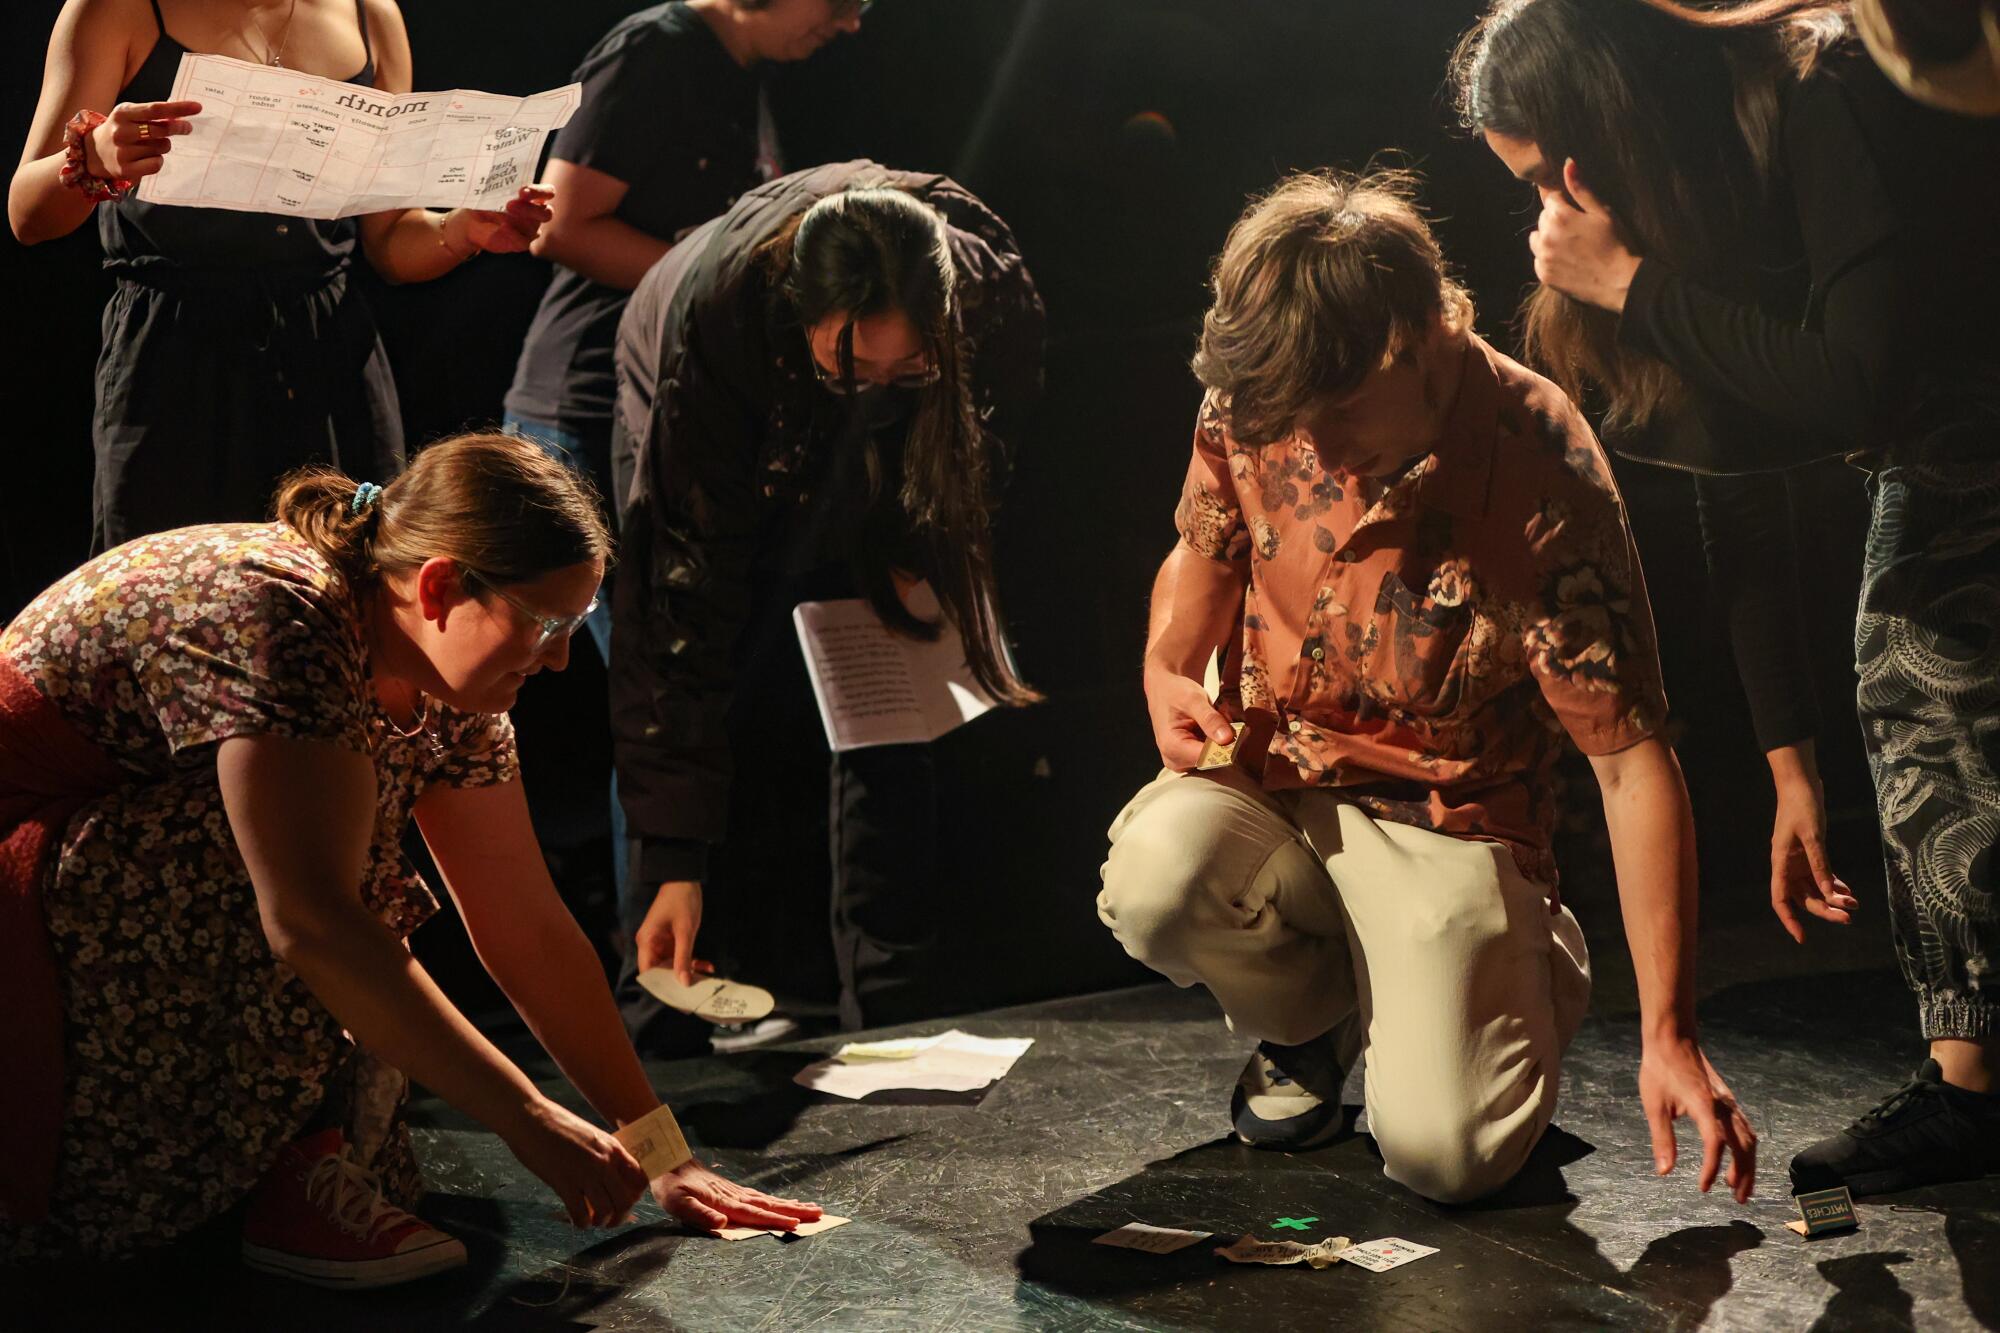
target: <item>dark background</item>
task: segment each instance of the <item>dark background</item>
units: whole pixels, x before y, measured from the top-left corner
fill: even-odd
[[[1289,169],[1387,162],[1421,169],[1442,242],[1479,300],[1481,332],[1511,351],[1510,316],[1530,276],[1525,240],[1534,201],[1479,144],[1456,131],[1440,89],[1447,55],[1475,5],[1409,0],[875,0],[859,35],[778,73],[773,101],[789,167],[865,155],[896,167],[950,171],[1013,225],[1049,308],[1048,390],[1036,428],[1013,442],[1018,463],[1000,523],[1004,593],[1025,672],[1051,699],[1026,713],[989,717],[939,744],[947,827],[962,875],[938,886],[968,1009],[1138,979],[1091,910],[1106,824],[1156,766],[1137,680],[1150,575],[1168,548],[1197,392],[1188,373],[1208,262],[1246,198]],[[89,402],[105,282],[92,229],[31,251],[0,240],[11,317],[0,482],[0,620],[88,554]],[[1648,573],[1682,757],[1701,829],[1706,920],[1764,912],[1771,789],[1706,592],[1687,478],[1622,462],[1617,466]],[[434,284],[372,291],[394,360],[412,445],[494,420],[547,268],[529,257],[484,257]],[[1813,625],[1837,868],[1861,888],[1880,878],[1871,804],[1853,716],[1849,640],[1864,510],[1859,473],[1831,464],[1801,477],[1802,597]],[[530,92],[562,83],[593,40],[636,4],[583,0],[554,5],[405,0],[419,86]],[[1571,764],[1565,896],[1586,918],[1610,916],[1612,891],[1588,766]],[[26,135],[54,2],[10,5],[4,112],[16,142]],[[529,695],[517,712],[531,794],[538,756],[602,743],[593,718],[576,724]],[[823,891],[771,885],[765,913],[782,915],[802,938],[823,938]],[[433,927],[422,947],[446,973],[463,973],[466,955],[448,927]],[[823,766],[824,748],[808,736],[788,763]]]

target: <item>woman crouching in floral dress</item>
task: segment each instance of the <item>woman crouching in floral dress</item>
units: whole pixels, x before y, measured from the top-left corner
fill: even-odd
[[[577,1225],[617,1225],[649,1182],[614,1136],[550,1101],[446,1000],[402,942],[438,905],[399,849],[413,815],[487,968],[590,1105],[619,1126],[650,1115],[659,1102],[626,1038],[594,952],[558,897],[530,829],[507,711],[528,674],[566,665],[569,637],[594,601],[611,545],[594,499],[534,445],[482,434],[437,443],[384,489],[320,469],[290,478],[276,500],[276,523],[195,526],[136,540],[90,562],[43,593],[0,636],[0,1080],[10,1103],[0,1128],[0,1262],[120,1255],[171,1240],[245,1201],[244,1254],[254,1265],[340,1286],[388,1284],[463,1262],[463,1246],[405,1212],[422,1188],[397,1107],[407,1075],[483,1122],[560,1197]],[[738,1222],[788,1229],[820,1210],[737,1187],[692,1161],[650,1182],[666,1210],[703,1228]]]

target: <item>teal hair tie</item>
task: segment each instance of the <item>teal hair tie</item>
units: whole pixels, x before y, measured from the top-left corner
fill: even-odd
[[[378,500],[383,493],[383,487],[371,482],[363,482],[358,485],[350,505],[350,515],[358,515]]]

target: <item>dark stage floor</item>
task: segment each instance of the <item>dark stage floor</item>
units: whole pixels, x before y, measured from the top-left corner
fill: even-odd
[[[1767,1151],[1765,1196],[1745,1207],[1694,1192],[1691,1169],[1655,1180],[1634,1092],[1637,1046],[1627,978],[1606,940],[1597,1011],[1569,1057],[1560,1128],[1510,1197],[1472,1210],[1429,1206],[1384,1180],[1365,1134],[1297,1158],[1254,1152],[1222,1140],[1226,1099],[1244,1052],[1205,993],[1152,987],[1002,1011],[962,1021],[975,1034],[1034,1036],[1036,1046],[985,1096],[929,1094],[932,1104],[857,1104],[803,1093],[788,1078],[830,1042],[659,1066],[655,1079],[720,1166],[767,1187],[812,1197],[856,1221],[817,1238],[726,1243],[669,1229],[648,1200],[637,1226],[588,1242],[554,1219],[554,1201],[488,1134],[433,1104],[421,1136],[437,1190],[430,1213],[468,1242],[470,1269],[388,1293],[326,1294],[186,1255],[163,1267],[61,1278],[25,1307],[36,1324],[73,1329],[387,1330],[463,1326],[489,1330],[820,1329],[1501,1329],[1563,1327],[1831,1329],[2000,1327],[2000,1181],[1944,1188],[1863,1206],[1860,1232],[1808,1243],[1787,1232],[1782,1164],[1789,1151],[1895,1085],[1914,1061],[1910,1002],[1892,974],[1870,968],[1742,983],[1730,973],[1886,957],[1861,938],[1794,953],[1762,919],[1708,932],[1711,980],[1702,1008],[1710,1052],[1754,1112]],[[1395,1271],[1237,1267],[1212,1257],[1210,1243],[1167,1257],[1090,1246],[1091,1237],[1128,1221],[1271,1236],[1275,1218],[1320,1218],[1304,1236],[1405,1237],[1441,1252]],[[25,1311],[8,1299],[0,1325]]]

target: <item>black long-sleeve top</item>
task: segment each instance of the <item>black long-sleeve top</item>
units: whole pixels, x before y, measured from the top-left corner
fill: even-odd
[[[1784,472],[1739,475],[1696,475],[1695,492],[1710,593],[1729,639],[1759,748],[1768,751],[1816,737],[1820,724],[1805,619],[1790,486]]]
[[[1795,465],[1840,452],[1884,449],[1956,417],[2000,371],[2000,120],[1959,117],[1919,106],[1896,90],[1863,53],[1844,50],[1831,54],[1787,96],[1779,144],[1778,185],[1791,202],[1812,285],[1802,320],[1785,320],[1653,258],[1644,259],[1633,281],[1619,328],[1622,343],[1670,363],[1720,413],[1752,411],[1766,422],[1762,429],[1709,433],[1710,455],[1687,453],[1666,460],[1707,471],[1744,472]]]
[[[1799,578],[1783,469],[1854,450],[1879,451],[1950,420],[1990,389],[2000,363],[2000,122],[1966,119],[1922,108],[1900,94],[1860,52],[1837,52],[1789,92],[1784,110],[1776,185],[1788,235],[1764,238],[1768,251],[1801,249],[1810,284],[1801,308],[1729,294],[1735,286],[1646,258],[1635,276],[1620,324],[1621,342],[1673,365],[1693,391],[1689,426],[1649,442],[1649,458],[1694,470],[1711,585],[1728,628],[1760,743],[1766,750],[1813,734],[1815,717],[1798,600]]]
[[[789,608],[767,605],[788,564],[843,539],[833,455],[852,427],[847,404],[819,387],[796,315],[758,256],[762,244],[822,197],[875,184],[907,190],[943,214],[957,276],[959,331],[967,347],[973,399],[996,443],[1040,393],[1044,320],[1041,301],[1010,230],[985,204],[947,176],[898,171],[858,160],[816,168],[769,182],[681,242],[648,274],[626,309],[616,353],[629,456],[618,469],[632,481],[622,507],[621,564],[613,589],[612,720],[620,799],[639,850],[638,874],[647,883],[704,878],[709,848],[724,837],[733,775],[726,718],[744,655],[772,635],[790,634]]]

